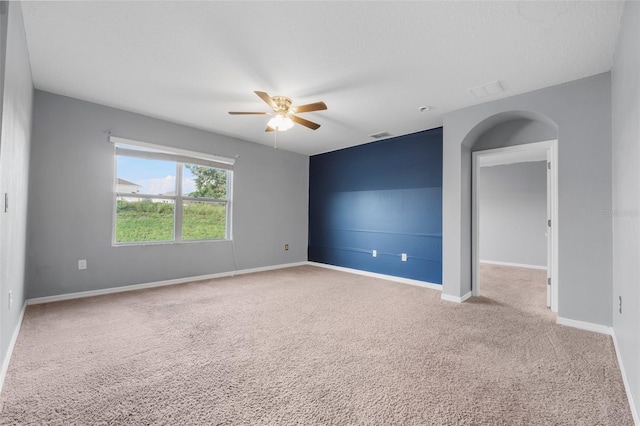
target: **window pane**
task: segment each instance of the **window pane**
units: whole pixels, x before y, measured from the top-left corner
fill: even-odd
[[[191,164],[185,164],[183,173],[182,194],[186,196],[197,197],[203,197],[221,199],[227,199],[227,180],[228,174],[226,170]]]
[[[182,236],[183,240],[226,239],[226,203],[205,202],[185,201],[183,205],[183,217]]]
[[[117,200],[116,223],[116,243],[172,241],[174,237],[173,233],[174,217],[174,201],[170,200],[137,200],[133,197],[121,197]]]
[[[158,195],[175,195],[176,187],[176,163],[168,161],[142,159],[123,156],[117,156],[117,171],[116,192],[135,193]]]

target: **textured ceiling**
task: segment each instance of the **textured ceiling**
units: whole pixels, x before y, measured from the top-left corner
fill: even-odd
[[[370,134],[386,131],[396,136],[441,126],[444,112],[608,71],[611,67],[623,4],[617,1],[541,2],[498,1],[398,2],[184,2],[26,2],[22,3],[35,87],[41,89],[268,145],[274,144],[274,133],[264,133],[267,116],[229,116],[226,111],[265,111],[269,109],[252,91],[258,90],[291,97],[296,105],[324,100],[329,110],[301,115],[322,125],[316,132],[300,126],[278,134],[278,147],[308,155],[373,141]],[[476,99],[468,89],[498,80],[507,91],[491,97]],[[432,106],[431,111],[419,112],[419,106]]]

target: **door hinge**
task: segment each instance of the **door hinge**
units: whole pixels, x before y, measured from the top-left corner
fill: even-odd
[[[547,285],[551,286],[549,285],[551,285],[551,278],[548,278],[547,282],[548,280]]]
[[[551,162],[547,162],[547,167],[550,171],[551,167]]]
[[[551,227],[551,219],[548,219],[548,227]]]

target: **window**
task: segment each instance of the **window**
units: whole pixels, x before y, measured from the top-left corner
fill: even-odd
[[[220,157],[111,137],[115,145],[116,170],[114,188],[114,245],[120,245],[198,241],[225,240],[231,239],[230,218],[233,168],[234,160]]]

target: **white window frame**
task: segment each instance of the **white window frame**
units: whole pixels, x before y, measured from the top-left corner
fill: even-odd
[[[117,137],[111,135],[108,140],[114,144],[114,170],[112,242],[112,246],[129,246],[190,243],[228,241],[232,240],[232,220],[233,168],[235,163],[234,159],[208,154]],[[173,240],[162,241],[116,242],[117,212],[117,201],[119,197],[133,197],[143,199],[166,199],[174,202]],[[175,195],[161,195],[117,192],[117,158],[119,154],[128,157],[156,160],[169,161],[176,163]],[[182,240],[183,203],[187,201],[225,204],[226,208],[225,239]],[[227,186],[225,199],[218,199],[203,197],[190,197],[182,194],[182,181],[185,164],[194,164],[219,169],[227,170]],[[127,148],[127,146],[132,147],[151,149],[155,151],[144,151]]]

